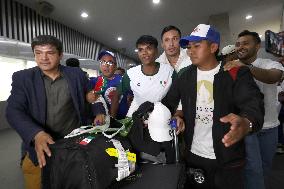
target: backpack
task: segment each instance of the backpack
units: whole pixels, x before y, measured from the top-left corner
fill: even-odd
[[[120,168],[117,157],[106,150],[109,149],[115,150],[116,148],[111,140],[101,135],[95,135],[85,134],[74,137],[60,140],[49,146],[52,154],[52,156],[47,158],[47,165],[43,171],[43,189],[104,189],[111,185],[111,183],[117,180],[120,180],[128,176],[125,172],[118,174]],[[131,147],[126,138],[116,136],[113,140],[118,141],[125,150],[131,150]],[[135,168],[135,162],[132,166],[132,172]]]

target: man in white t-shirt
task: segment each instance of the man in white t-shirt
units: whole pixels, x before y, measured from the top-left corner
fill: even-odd
[[[200,24],[193,31],[190,35],[180,39],[180,45],[187,48],[187,52],[191,59],[192,65],[181,74],[173,83],[168,93],[162,102],[173,112],[180,99],[182,104],[185,124],[185,133],[184,131],[186,145],[185,158],[191,175],[190,188],[197,188],[240,189],[244,188],[243,177],[243,171],[245,159],[245,147],[243,138],[248,134],[260,130],[263,123],[264,108],[262,95],[259,90],[248,68],[237,68],[229,72],[223,70],[223,65],[217,61],[216,56],[220,43],[220,35],[218,31],[210,25]],[[250,99],[252,95],[255,99]]]
[[[267,59],[257,58],[257,53],[260,47],[261,41],[259,36],[256,32],[252,32],[245,30],[239,34],[236,44],[236,48],[239,60],[230,62],[223,69],[228,70],[235,66],[245,66],[249,68],[260,90],[264,95],[265,114],[263,128],[260,132],[246,137],[246,145],[247,161],[245,174],[246,188],[249,189],[261,189],[265,188],[271,167],[273,158],[276,151],[278,136],[278,131],[277,127],[279,124],[276,102],[277,92],[277,84],[280,80],[282,76],[284,68],[280,63]]]
[[[155,61],[158,51],[157,47],[158,43],[154,37],[146,35],[143,35],[137,40],[136,45],[138,52],[138,56],[142,64],[129,69],[125,74],[116,92],[114,93],[111,108],[111,115],[115,118],[117,111],[118,100],[120,96],[124,91],[129,90],[133,91],[133,100],[127,114],[127,117],[132,117],[132,115],[138,108],[141,104],[147,101],[154,103],[162,100],[167,93],[172,83],[173,68],[168,64],[161,64]],[[179,128],[178,132],[184,130],[182,119],[177,116],[178,124]]]

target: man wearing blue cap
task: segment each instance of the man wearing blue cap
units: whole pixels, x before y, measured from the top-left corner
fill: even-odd
[[[97,78],[91,80],[91,82],[93,87],[93,91],[94,93],[89,94],[89,96],[95,93],[96,94],[101,94],[105,101],[108,109],[110,108],[112,101],[112,99],[114,92],[119,84],[122,78],[122,76],[118,74],[115,74],[116,69],[117,67],[116,58],[113,52],[104,50],[99,53],[98,58],[100,65],[100,70],[102,74],[102,75],[97,77]],[[127,97],[127,95],[131,95],[131,94],[128,90],[122,97],[120,101],[119,106],[118,113],[116,119],[124,119],[128,110]],[[95,110],[94,115],[97,115],[96,116],[94,120],[94,124],[99,125],[104,123],[105,119],[105,115],[103,114],[97,114],[98,109],[95,105],[93,109]],[[95,96],[94,94],[92,99],[92,97],[87,100],[90,102],[94,102]]]
[[[215,56],[218,52],[220,41],[220,33],[210,25],[200,24],[193,31],[190,35],[185,37],[180,40],[181,47],[187,48],[187,52],[191,59],[192,64],[180,77],[175,80],[163,102],[173,112],[181,99],[182,104],[185,124],[186,160],[191,175],[189,183],[195,188],[222,188],[239,189],[244,188],[243,175],[242,177],[245,159],[245,148],[243,138],[247,135],[261,129],[263,121],[264,110],[263,103],[263,97],[259,90],[250,73],[248,68],[236,68],[230,71],[223,71],[223,64],[218,62]]]

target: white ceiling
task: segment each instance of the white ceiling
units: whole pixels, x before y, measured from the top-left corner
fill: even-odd
[[[144,34],[151,34],[160,40],[160,34],[164,26],[170,25],[174,25],[180,28],[183,35],[189,34],[196,25],[200,23],[208,23],[209,15],[215,15],[224,13],[228,13],[231,36],[234,40],[238,33],[244,29],[247,29],[263,33],[267,28],[278,32],[280,29],[281,18],[283,13],[283,0],[161,0],[160,4],[154,5],[151,0],[44,0],[50,3],[55,7],[54,11],[50,14],[50,17],[93,38],[97,41],[102,43],[107,46],[116,49],[126,49],[125,54],[136,59],[135,47],[135,43],[138,37]],[[17,0],[21,3],[35,9],[37,0]],[[86,19],[82,19],[80,15],[82,11],[86,11],[90,16]],[[249,21],[245,20],[245,15],[249,13],[254,17]],[[118,36],[122,37],[123,41],[117,41]]]

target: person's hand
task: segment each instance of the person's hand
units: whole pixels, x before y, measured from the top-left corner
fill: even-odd
[[[93,103],[98,99],[99,95],[95,93],[94,92],[93,90],[89,92],[86,94],[86,99],[89,103]]]
[[[185,130],[185,124],[183,119],[179,116],[175,116],[172,118],[177,120],[177,132],[176,133],[177,135]]]
[[[54,144],[54,142],[51,136],[45,132],[43,131],[41,131],[37,133],[34,138],[35,145],[35,149],[37,154],[37,157],[40,168],[42,168],[46,165],[45,152],[49,157],[51,156],[51,152],[48,146],[48,144]]]
[[[105,115],[103,114],[100,114],[96,115],[96,116],[93,123],[95,126],[100,125],[104,125],[105,123]]]
[[[250,132],[249,124],[249,120],[246,118],[244,118],[232,113],[229,114],[221,118],[220,119],[221,122],[225,123],[229,123],[231,124],[230,129],[230,131],[226,134],[224,136],[222,140],[222,141],[226,147],[228,147],[234,144],[239,141]]]
[[[245,64],[238,60],[232,60],[234,61],[230,61],[225,64],[223,68],[225,70],[223,71],[227,71],[235,67],[245,66]]]

